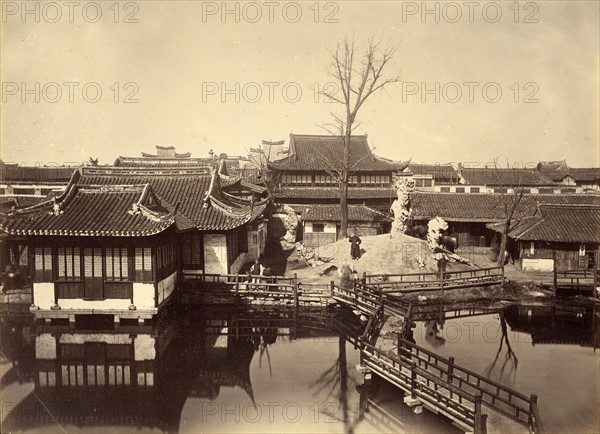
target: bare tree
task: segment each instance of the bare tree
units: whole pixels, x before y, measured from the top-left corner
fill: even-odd
[[[249,151],[247,150],[251,168],[250,169],[244,168],[245,171],[256,170],[256,181],[264,185],[270,198],[273,198],[273,193],[278,186],[280,178],[279,172],[273,170],[270,165],[272,159],[271,150],[272,146],[279,145],[283,145],[284,141],[277,142],[263,141],[263,145],[268,145],[269,147],[266,154],[262,146],[258,148],[251,148]]]
[[[350,163],[350,143],[353,131],[359,126],[356,121],[359,111],[363,106],[366,100],[376,91],[383,90],[389,85],[399,81],[399,75],[387,76],[387,69],[397,50],[397,45],[385,44],[371,36],[362,47],[358,46],[356,38],[350,39],[346,38],[337,44],[335,49],[330,51],[331,62],[328,69],[328,73],[340,87],[336,91],[323,90],[321,94],[333,102],[340,104],[344,107],[344,114],[340,116],[332,113],[333,121],[322,127],[331,134],[342,138],[343,150],[341,161],[331,162],[326,162],[329,167],[328,171],[340,188],[340,201],[341,217],[340,238],[347,237],[348,217],[348,194],[349,178],[353,168]]]
[[[511,168],[507,160],[507,168],[512,170],[513,176],[508,185],[512,191],[503,201],[503,224],[497,262],[498,266],[503,266],[505,262],[508,239],[508,234],[517,227],[522,220],[521,218],[516,218],[517,211],[521,203],[525,193],[523,185],[532,175],[531,171],[524,168]],[[496,171],[498,180],[504,179],[500,173],[498,162],[498,157],[494,161],[494,165],[491,169]],[[493,170],[490,175],[494,176]]]

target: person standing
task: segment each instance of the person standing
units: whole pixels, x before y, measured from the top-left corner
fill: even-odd
[[[250,270],[251,275],[253,276],[252,283],[256,285],[260,282],[261,266],[261,265],[257,258]],[[254,291],[255,290],[259,288],[256,286],[253,286]]]
[[[356,260],[360,258],[360,249],[361,239],[355,234],[357,233],[352,233],[350,237],[349,236],[349,241],[351,244],[351,249],[350,253],[353,260]]]

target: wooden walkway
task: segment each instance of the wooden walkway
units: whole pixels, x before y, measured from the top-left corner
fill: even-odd
[[[504,283],[504,267],[489,267],[463,271],[439,273],[384,274],[374,274],[370,275],[364,274],[361,283],[373,287],[382,288],[386,293],[393,294],[397,294],[426,291],[440,291],[472,287],[480,287],[496,285],[500,285]]]
[[[359,283],[349,290],[334,286],[334,300],[368,314],[370,318],[362,336],[350,339],[360,350],[361,366],[368,371],[373,372],[400,388],[408,395],[405,401],[408,405],[417,406],[422,405],[437,413],[443,414],[465,430],[480,433],[486,432],[486,415],[482,413],[482,406],[497,415],[532,432],[538,433],[542,431],[536,395],[528,397],[512,389],[454,363],[454,358],[446,359],[405,339],[405,333],[412,320],[413,306],[398,297],[379,288]],[[402,319],[403,325],[399,333],[397,352],[384,351],[375,345],[378,334],[376,328],[381,326],[387,316],[393,316]]]
[[[600,270],[594,269],[590,270],[567,270],[563,271],[555,270],[553,272],[553,279],[554,277],[553,285],[555,289],[570,290],[592,292],[595,297],[599,297],[600,295],[595,289],[600,286]]]
[[[332,283],[326,284],[300,283],[295,273],[293,277],[279,276],[252,276],[236,274],[194,274],[185,276],[182,288],[182,293],[188,296],[197,296],[202,299],[221,300],[235,304],[246,302],[251,302],[270,304],[290,304],[295,306],[306,305],[325,305],[332,300]]]

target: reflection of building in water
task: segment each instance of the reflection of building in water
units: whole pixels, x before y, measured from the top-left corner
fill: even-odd
[[[25,430],[37,427],[76,426],[115,426],[134,425],[138,427],[156,428],[166,431],[178,427],[181,407],[187,395],[184,387],[178,397],[175,389],[164,387],[169,378],[163,374],[166,367],[161,364],[166,350],[174,335],[174,327],[137,326],[98,331],[77,331],[67,326],[50,325],[35,328],[35,359],[33,371],[35,390],[22,401],[12,408],[3,428],[7,430]]]
[[[596,305],[567,306],[559,305],[544,306],[538,305],[513,305],[505,308],[505,317],[512,331],[527,333],[531,335],[533,344],[570,344],[596,348],[600,346],[600,311]]]
[[[223,319],[187,319],[179,316],[177,322],[159,321],[155,324],[129,326],[122,324],[110,330],[78,330],[83,323],[67,325],[37,323],[33,331],[30,346],[32,358],[28,382],[34,382],[34,390],[11,409],[3,425],[3,432],[57,428],[57,423],[68,431],[74,427],[114,427],[123,431],[155,429],[172,432],[178,432],[183,409],[190,398],[216,400],[224,388],[239,388],[250,403],[255,401],[250,374],[250,367],[255,353],[268,369],[268,347],[275,342],[279,333],[289,335],[290,328],[270,326],[260,319],[254,322],[249,318]],[[279,320],[289,321],[288,314]]]

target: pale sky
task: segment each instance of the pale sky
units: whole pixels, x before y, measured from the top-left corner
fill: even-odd
[[[239,156],[265,139],[289,140],[289,133],[320,134],[332,111],[340,112],[341,107],[315,100],[316,90],[327,85],[328,48],[353,32],[360,41],[375,33],[399,45],[390,73],[399,72],[402,83],[372,96],[358,116],[360,133],[367,133],[379,156],[418,162],[477,162],[483,165],[498,156],[503,163],[527,164],[566,157],[571,167],[599,166],[600,1],[586,1],[488,2],[482,1],[470,11],[466,2],[426,2],[428,8],[439,11],[439,23],[434,13],[422,16],[423,2],[346,1],[334,2],[294,2],[226,3],[227,7],[240,12],[222,16],[222,2],[178,1],[147,1],[121,2],[118,9],[113,1],[66,3],[27,2],[31,10],[39,9],[39,24],[34,13],[22,15],[22,2],[2,1],[1,62],[2,85],[1,154],[3,161],[32,164],[81,162],[93,157],[110,164],[118,155],[135,156],[154,150],[155,145],[171,146],[197,157],[207,156],[209,149]],[[98,102],[86,102],[82,90],[85,84],[88,100],[95,100],[97,88],[103,92]],[[135,90],[135,104],[122,101]],[[492,102],[498,89],[502,94],[497,102]],[[125,23],[126,17],[139,22]]]

